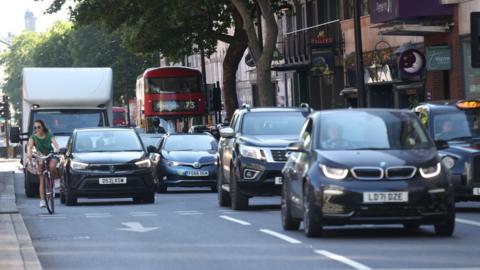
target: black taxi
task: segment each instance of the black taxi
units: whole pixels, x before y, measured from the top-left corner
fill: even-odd
[[[456,201],[480,201],[480,100],[461,100],[457,101],[442,101],[430,102],[421,104],[414,109],[421,121],[426,127],[431,136],[435,141],[439,150],[439,154],[445,167],[449,168],[452,174],[452,180],[455,190],[455,195]]]

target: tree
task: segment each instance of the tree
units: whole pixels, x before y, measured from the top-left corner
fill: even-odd
[[[256,65],[256,81],[259,97],[259,102],[261,106],[274,106],[274,91],[271,80],[271,65],[274,51],[276,50],[276,45],[278,33],[278,29],[275,16],[278,9],[275,5],[285,1],[259,0],[231,0],[243,19],[243,27],[246,32],[248,39],[248,46]],[[261,17],[265,23],[265,38],[257,36],[257,32],[255,28],[255,22],[261,25]]]
[[[247,47],[247,38],[246,33],[243,29],[243,19],[229,0],[159,0],[155,1],[141,0],[77,0],[76,6],[71,9],[72,20],[78,25],[94,23],[106,26],[110,31],[120,33],[123,42],[133,51],[140,52],[162,53],[165,57],[177,60],[193,53],[198,53],[201,48],[208,56],[214,52],[219,40],[229,44],[223,65],[224,77],[223,88],[227,118],[230,118],[234,111],[238,106],[236,91],[236,74],[238,66]],[[57,12],[65,4],[66,0],[54,0],[48,12]],[[231,35],[227,32],[231,27],[235,28]]]

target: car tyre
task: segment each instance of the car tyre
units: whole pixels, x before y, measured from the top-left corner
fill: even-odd
[[[441,236],[452,236],[455,228],[455,213],[451,213],[446,220],[441,223],[435,224],[434,227],[436,235]]]
[[[62,192],[60,192],[60,200],[61,204],[65,204],[66,202],[65,194],[62,190]]]
[[[281,208],[281,212],[282,226],[284,230],[298,230],[300,227],[301,220],[292,217],[291,212],[291,203],[289,199],[289,195],[286,183],[284,182],[283,186],[282,187]]]
[[[156,187],[156,192],[159,193],[166,193],[168,189],[167,185],[165,184],[163,184],[159,182]]]
[[[321,222],[321,218],[319,215],[320,211],[316,208],[313,202],[313,195],[306,186],[304,189],[303,204],[304,202],[304,215],[303,219],[305,236],[310,237],[318,237],[322,236],[323,232],[323,226]]]
[[[31,177],[30,173],[26,170],[25,169],[24,176],[24,185],[25,193],[28,198],[32,198],[38,195],[38,186],[35,185],[31,183]]]
[[[155,202],[155,193],[153,190],[152,192],[148,192],[143,198],[143,203],[148,204],[154,204]]]
[[[231,168],[230,173],[230,188],[231,206],[233,210],[247,210],[249,205],[248,201],[248,197],[241,193],[239,189],[237,180],[235,176],[234,169],[235,168]]]
[[[72,191],[67,188],[65,192],[65,204],[68,206],[73,206],[77,205],[78,201],[78,200],[77,196],[74,195]]]
[[[223,171],[222,169],[218,169],[217,172],[217,188],[218,194],[217,192],[218,199],[218,203],[220,207],[230,207],[231,205],[231,199],[229,193],[222,188],[223,180]]]

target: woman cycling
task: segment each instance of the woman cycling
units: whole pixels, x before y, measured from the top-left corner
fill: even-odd
[[[43,173],[45,169],[43,166],[43,162],[42,158],[33,157],[33,149],[35,146],[36,153],[41,156],[45,156],[53,152],[55,146],[56,153],[59,149],[59,146],[53,134],[49,132],[43,120],[35,120],[34,122],[33,129],[34,131],[28,142],[28,147],[27,151],[28,155],[28,161],[29,163],[27,167],[28,171],[34,175],[38,175],[39,179],[40,208],[46,207],[45,200],[45,191],[44,187],[45,181]],[[55,186],[59,185],[59,178],[57,169],[58,159],[54,158],[51,158],[48,163],[49,169],[55,182]]]

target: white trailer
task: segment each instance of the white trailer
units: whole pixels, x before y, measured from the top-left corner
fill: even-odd
[[[112,122],[112,101],[113,97],[112,86],[112,68],[24,68],[23,75],[22,128],[12,128],[11,137],[12,142],[21,141],[23,152],[22,160],[25,165],[27,137],[33,132],[33,122],[38,119],[43,120],[54,135],[61,147],[65,147],[69,137],[75,128],[98,127],[110,126]],[[27,196],[31,197],[36,195],[38,191],[38,178],[31,175],[25,169],[25,191]]]

